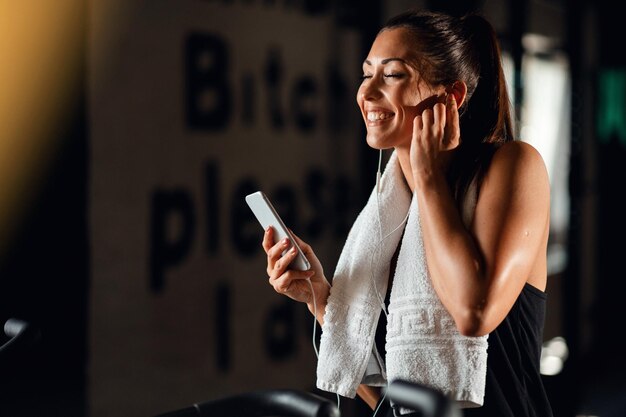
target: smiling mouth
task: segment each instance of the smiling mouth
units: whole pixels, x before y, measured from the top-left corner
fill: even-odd
[[[372,112],[367,112],[367,120],[370,121],[380,121],[388,119],[394,116],[394,113],[371,111]]]

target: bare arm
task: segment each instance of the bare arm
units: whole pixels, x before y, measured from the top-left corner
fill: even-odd
[[[288,251],[285,255],[281,255],[285,249],[289,248],[291,243],[284,241],[273,244],[273,229],[269,228],[265,233],[262,245],[267,255],[267,271],[270,283],[276,292],[287,296],[295,300],[307,303],[310,312],[315,315],[318,322],[323,325],[326,305],[330,290],[330,285],[325,277],[320,263],[310,246],[293,234],[297,242],[312,266],[310,271],[300,271],[290,270],[285,267],[296,257],[296,252]],[[367,405],[374,409],[380,397],[380,389],[361,384],[357,389],[357,393]],[[311,287],[306,279],[310,279],[315,294],[311,293]]]
[[[481,188],[471,231],[467,230],[463,224],[442,171],[434,162],[425,169],[416,168],[415,162],[425,162],[412,160],[414,185],[419,205],[427,261],[434,289],[442,302],[454,319],[461,333],[474,336],[488,334],[498,326],[512,306],[526,282],[536,274],[545,274],[545,261],[549,224],[549,182],[543,159],[533,147],[523,142],[512,142],[504,145],[496,152]],[[431,113],[425,116],[422,125],[437,122]],[[443,117],[439,108],[439,123]],[[533,281],[536,286],[542,283]]]
[[[367,385],[361,384],[357,389],[357,393],[366,404],[373,410],[374,410],[380,398],[380,388],[372,387]]]

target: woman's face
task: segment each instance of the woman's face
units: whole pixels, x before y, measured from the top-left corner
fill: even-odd
[[[411,48],[414,40],[405,28],[397,28],[383,31],[377,36],[363,65],[363,80],[357,93],[357,101],[367,128],[367,143],[375,149],[385,149],[393,147],[410,147],[413,129],[413,119],[427,107],[432,107],[440,94],[444,93],[443,85],[433,89],[423,80],[413,64],[418,60]]]

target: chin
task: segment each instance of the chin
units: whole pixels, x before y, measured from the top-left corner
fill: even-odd
[[[379,150],[384,150],[389,149],[394,147],[393,145],[388,143],[388,142],[376,137],[371,137],[368,135],[366,139],[368,146],[374,149]]]
[[[380,149],[384,149],[388,146],[385,146],[384,141],[377,137],[368,134],[366,138],[367,143],[369,147],[379,150]]]

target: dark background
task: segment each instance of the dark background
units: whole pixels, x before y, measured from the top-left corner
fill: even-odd
[[[626,415],[625,340],[620,334],[623,327],[623,296],[626,285],[623,254],[626,223],[624,191],[626,176],[626,130],[613,129],[599,137],[597,122],[602,77],[608,73],[622,75],[626,72],[626,56],[622,40],[623,26],[618,6],[614,1],[550,0],[536,2],[520,1],[503,2],[510,12],[506,22],[494,22],[507,30],[500,34],[503,47],[510,51],[517,69],[521,66],[522,36],[532,26],[557,24],[549,21],[531,20],[529,11],[535,2],[561,9],[563,36],[560,47],[569,57],[572,80],[572,107],[569,185],[571,211],[568,245],[568,265],[559,280],[558,294],[562,334],[567,340],[570,353],[562,372],[545,380],[557,416],[596,415],[605,417]],[[42,336],[40,340],[0,359],[0,416],[88,416],[89,405],[86,399],[86,363],[88,359],[87,326],[90,275],[88,211],[88,165],[89,131],[86,116],[86,69],[79,64],[74,70],[76,91],[72,96],[62,123],[48,134],[58,147],[13,224],[14,230],[0,255],[0,322],[12,317],[24,319],[40,329]],[[360,30],[365,54],[379,24],[384,1],[351,1],[322,2],[335,8],[338,18]],[[491,6],[494,2],[470,1],[431,1],[428,7],[456,13]],[[376,161],[365,151],[355,157],[361,159],[364,172],[370,172]],[[616,82],[611,88],[621,88],[621,117],[625,119],[626,83]],[[524,86],[516,77],[514,85],[522,98]],[[303,2],[314,14],[316,2]],[[77,1],[79,10],[85,11],[88,5]]]

